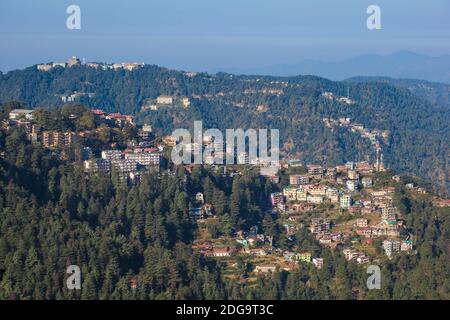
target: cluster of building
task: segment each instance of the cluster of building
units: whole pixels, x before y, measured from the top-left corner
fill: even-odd
[[[222,137],[219,139],[209,135],[204,135],[201,142],[192,142],[182,143],[183,151],[190,153],[192,159],[197,163],[199,162],[196,158],[200,159],[201,164],[209,166],[225,166],[225,164],[249,165],[259,167],[261,168],[261,175],[268,176],[274,179],[273,181],[277,182],[279,178],[278,174],[279,168],[279,163],[270,157],[264,157],[256,155],[251,155],[246,151],[240,152],[236,144],[229,145],[224,141]],[[172,136],[163,136],[163,142],[170,147],[174,147],[178,144],[176,138]]]
[[[37,65],[37,70],[46,72],[51,70],[52,69],[57,67],[64,68],[68,68],[81,65],[81,61],[75,56],[73,56],[66,62],[54,62],[46,64],[41,64]]]
[[[67,103],[74,102],[78,100],[82,97],[85,97],[92,98],[96,95],[94,93],[90,93],[78,92],[76,91],[72,93],[67,95],[60,95],[62,102]]]
[[[383,241],[383,248],[387,256],[390,258],[396,253],[402,251],[407,252],[411,251],[413,247],[413,243],[412,240],[408,239],[404,240],[391,239],[387,239]]]
[[[42,128],[33,123],[33,110],[21,109],[15,109],[10,112],[8,120],[3,121],[2,128],[8,130],[12,127],[19,126],[25,129],[26,132],[30,141],[34,143],[40,143],[43,147],[53,149],[61,149],[70,147],[74,141],[77,135],[75,132],[69,131],[41,130]]]
[[[405,226],[405,221],[399,218],[399,211],[393,206],[391,193],[394,191],[390,187],[382,190],[368,192],[370,199],[360,199],[357,206],[363,207],[357,214],[371,214],[380,219],[380,223],[374,223],[370,224],[368,218],[357,218],[350,229],[345,232],[337,233],[330,232],[329,223],[324,219],[313,219],[311,223],[311,231],[319,242],[324,245],[335,246],[349,238],[354,234],[364,239],[368,244],[372,244],[372,239],[380,238],[384,238],[383,247],[387,256],[391,257],[393,253],[400,251],[410,252],[413,247],[413,243],[411,239],[402,240],[401,231]],[[347,248],[344,253],[348,259],[360,263],[366,263],[370,259],[360,252],[358,252],[351,248]]]
[[[190,106],[191,102],[189,98],[187,97],[176,97],[168,95],[161,95],[154,99],[147,99],[141,109],[141,111],[152,110],[150,111],[155,111],[162,107],[167,107],[175,105],[178,105],[184,108],[188,108]]]
[[[142,67],[145,65],[144,63],[130,62],[115,63],[111,64],[101,63],[89,62],[84,64],[88,67],[96,69],[109,70],[117,70],[122,69],[132,71]],[[37,70],[47,72],[54,68],[59,67],[64,68],[68,68],[82,65],[83,63],[76,56],[72,56],[67,62],[54,62],[45,64],[41,64],[37,65]]]
[[[207,203],[194,208],[189,209],[189,216],[193,218],[197,221],[203,221],[209,217],[213,216],[214,215],[213,211],[213,207],[211,204]]]
[[[364,127],[364,125],[357,123],[352,123],[351,118],[341,118],[337,119],[329,118],[323,118],[323,123],[324,121],[326,127],[330,128],[332,130],[337,126],[349,128],[352,132],[359,134],[363,138],[369,140],[376,153],[376,162],[375,166],[379,172],[385,170],[384,166],[382,150],[380,141],[385,141],[383,142],[388,143],[388,139],[390,135],[390,130],[385,130],[373,129],[371,130]]]
[[[356,250],[352,248],[347,248],[343,250],[343,252],[344,256],[347,261],[353,261],[357,263],[358,264],[365,264],[370,262],[370,258],[368,257],[363,253]]]
[[[366,162],[349,162],[332,168],[327,168],[317,165],[306,165],[307,173],[289,175],[289,185],[283,188],[281,192],[272,193],[269,198],[274,209],[282,214],[288,216],[287,221],[284,225],[287,237],[292,237],[297,230],[298,222],[306,212],[313,210],[320,210],[326,208],[318,206],[323,203],[327,203],[339,208],[341,213],[345,212],[349,214],[359,216],[352,225],[339,232],[333,232],[332,222],[327,217],[313,217],[308,229],[322,245],[336,247],[350,239],[359,241],[359,236],[370,244],[374,238],[391,239],[398,239],[398,246],[394,245],[391,251],[386,250],[386,255],[390,256],[390,252],[399,251],[403,242],[403,251],[410,251],[412,247],[412,240],[400,240],[405,226],[405,222],[393,204],[393,195],[395,187],[387,187],[377,190],[373,190],[373,173],[380,168]],[[364,263],[368,262],[370,258],[348,247],[348,260]],[[289,164],[297,165],[294,161]]]
[[[210,242],[201,242],[192,245],[192,249],[196,252],[208,257],[229,257],[235,252],[235,248],[229,246],[221,245],[215,245]]]
[[[123,151],[119,150],[103,150],[101,153],[101,158],[93,158],[84,161],[85,171],[91,173],[105,172],[110,173],[113,169],[119,175],[120,180],[135,183],[139,180],[141,173],[150,169],[158,171],[160,170],[161,154],[157,148],[147,148],[135,147],[132,149],[128,149]]]
[[[331,92],[324,92],[323,94],[322,92],[322,97],[323,97],[329,100],[335,101],[349,105],[351,105],[355,104],[355,101],[351,99],[350,98],[348,94],[346,97],[333,95],[335,94]]]
[[[366,162],[355,163],[350,161],[346,165],[329,168],[324,168],[319,165],[307,165],[307,174],[297,174],[289,176],[289,186],[284,187],[282,192],[271,193],[271,202],[273,206],[278,206],[282,211],[286,202],[306,202],[314,204],[320,204],[326,201],[338,204],[343,209],[350,209],[353,203],[352,194],[359,191],[361,187],[366,188],[371,188],[373,183],[371,176],[374,170],[374,166]]]
[[[39,126],[33,122],[33,110],[23,109],[15,109],[9,112],[9,119],[2,122],[2,128],[8,130],[12,127],[19,126],[25,129],[30,141],[34,143],[41,143],[45,148],[56,149],[61,149],[70,147],[75,140],[77,136],[83,136],[88,132],[86,131],[75,132],[68,130],[64,131],[48,130],[44,130]],[[111,124],[117,127],[123,127],[127,125],[135,126],[134,117],[130,115],[123,115],[119,113],[111,113],[109,114],[99,109],[90,110],[96,118],[102,122]],[[145,125],[138,131],[139,137],[144,140],[148,139],[152,132],[151,126]],[[71,119],[76,119],[75,115],[70,115]]]
[[[54,149],[58,149],[67,148],[71,146],[76,136],[75,132],[69,131],[62,132],[56,131],[44,131],[40,132],[34,124],[32,127],[31,138],[32,142],[37,142],[41,141],[43,146],[46,148]]]
[[[197,244],[193,245],[193,249],[206,256],[225,256],[217,253],[214,249],[223,250],[223,248],[228,248],[228,257],[233,252],[254,256],[265,256],[274,253],[274,249],[272,245],[273,237],[258,233],[258,226],[254,226],[248,231],[238,230],[233,238],[237,245],[229,243],[228,247],[224,245],[215,246],[210,242]]]
[[[100,109],[93,109],[91,111],[96,119],[97,119],[103,122],[112,124],[118,127],[123,127],[127,125],[135,126],[134,119],[135,118],[131,115],[126,115],[119,113],[107,113]]]
[[[273,251],[272,242],[273,244],[273,236],[267,236],[263,234],[258,232],[258,226],[253,226],[247,231],[240,230],[236,232],[235,241],[241,245],[241,253],[248,254],[255,256],[264,256],[272,253]]]

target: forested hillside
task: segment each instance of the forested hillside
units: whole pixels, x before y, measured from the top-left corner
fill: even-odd
[[[193,253],[191,245],[198,228],[197,224],[189,218],[188,210],[197,191],[204,192],[207,201],[214,205],[218,217],[227,222],[217,227],[214,234],[230,234],[238,228],[258,224],[262,231],[274,235],[274,245],[285,249],[288,244],[282,228],[266,210],[268,193],[274,189],[270,182],[251,171],[232,179],[197,166],[190,175],[181,167],[174,175],[163,174],[160,178],[152,174],[144,175],[139,186],[125,186],[109,175],[100,175],[93,179],[87,179],[79,163],[61,161],[49,151],[28,142],[21,129],[17,128],[7,133],[0,131],[0,213],[0,299],[274,299],[449,299],[449,239],[450,221],[447,208],[435,208],[427,198],[412,197],[406,189],[398,189],[395,201],[408,220],[407,228],[416,235],[415,240],[416,254],[403,253],[390,260],[378,261],[382,267],[382,290],[366,290],[366,268],[346,261],[341,252],[322,247],[304,227],[296,233],[295,244],[323,257],[325,267],[319,270],[311,266],[303,265],[291,272],[279,270],[272,274],[260,275],[251,282],[245,280],[251,267],[239,259],[235,267],[242,281],[230,280],[223,274],[224,267],[216,261]],[[66,266],[74,263],[81,267],[83,283],[82,289],[70,291],[64,286]]]
[[[450,84],[435,82],[431,82],[423,80],[411,79],[397,79],[386,77],[356,77],[345,80],[351,82],[379,82],[391,84],[400,87],[405,88],[417,96],[424,99],[437,106],[445,107],[450,108]]]
[[[78,93],[76,102],[108,111],[136,114],[138,121],[151,123],[157,132],[168,134],[175,128],[191,126],[193,121],[203,119],[205,128],[279,128],[281,136],[282,155],[300,159],[307,162],[336,163],[348,160],[374,160],[375,152],[369,141],[353,131],[341,126],[332,130],[324,125],[323,118],[351,118],[352,122],[362,125],[369,130],[389,131],[389,136],[380,141],[386,165],[396,171],[413,173],[443,188],[444,193],[449,191],[448,149],[450,114],[448,107],[432,104],[405,89],[385,83],[359,82],[334,82],[318,77],[304,76],[284,78],[272,77],[195,74],[169,70],[155,66],[146,66],[133,71],[119,70],[99,70],[85,66],[77,66],[70,68],[54,68],[47,72],[39,71],[33,67],[0,75],[0,100],[4,102],[14,100],[22,101],[31,108],[63,105],[62,96]],[[163,94],[179,97],[188,97],[192,103],[189,108],[173,106],[140,112],[147,102]],[[355,104],[349,104],[337,99],[328,99],[322,95],[329,91],[336,97],[344,97],[348,94]]]

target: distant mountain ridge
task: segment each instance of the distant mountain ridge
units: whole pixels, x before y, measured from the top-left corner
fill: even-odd
[[[361,76],[382,76],[396,78],[403,78],[418,79],[437,82],[442,82],[450,84],[450,55],[446,55],[435,57],[417,54],[409,51],[401,51],[385,56],[379,55],[363,55],[352,58],[339,61],[329,62],[317,60],[304,60],[296,64],[283,64],[257,68],[240,68],[225,70],[224,71],[240,74],[248,74],[282,76],[309,75],[315,75],[333,80],[343,80],[349,78]]]

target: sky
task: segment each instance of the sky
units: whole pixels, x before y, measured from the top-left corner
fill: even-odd
[[[4,72],[38,63],[53,61],[65,61],[70,56],[75,55],[88,61],[107,62],[135,61],[192,71],[207,71],[231,68],[256,67],[284,64],[294,64],[305,59],[318,59],[328,61],[335,61],[365,54],[388,54],[401,50],[407,50],[432,56],[450,54],[450,0],[121,0],[0,0],[0,70]],[[66,27],[67,7],[74,4],[81,8],[81,30],[70,30]],[[368,17],[367,6],[377,4],[381,10],[381,30],[368,30],[366,23]]]

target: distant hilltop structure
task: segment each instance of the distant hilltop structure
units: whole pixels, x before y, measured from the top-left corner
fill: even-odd
[[[349,105],[351,105],[355,104],[355,101],[349,98],[349,90],[348,88],[347,97],[342,97],[334,95],[332,92],[326,92],[322,93],[322,97],[323,97],[329,100],[335,101]]]
[[[96,69],[109,70],[118,70],[122,69],[132,71],[144,66],[144,63],[132,62],[125,62],[109,64],[105,63],[98,63],[94,62],[82,63],[76,56],[72,56],[67,62],[53,62],[45,64],[41,64],[37,65],[37,70],[47,72],[54,68],[58,67],[65,68],[70,68],[76,66],[84,65],[88,67]]]

